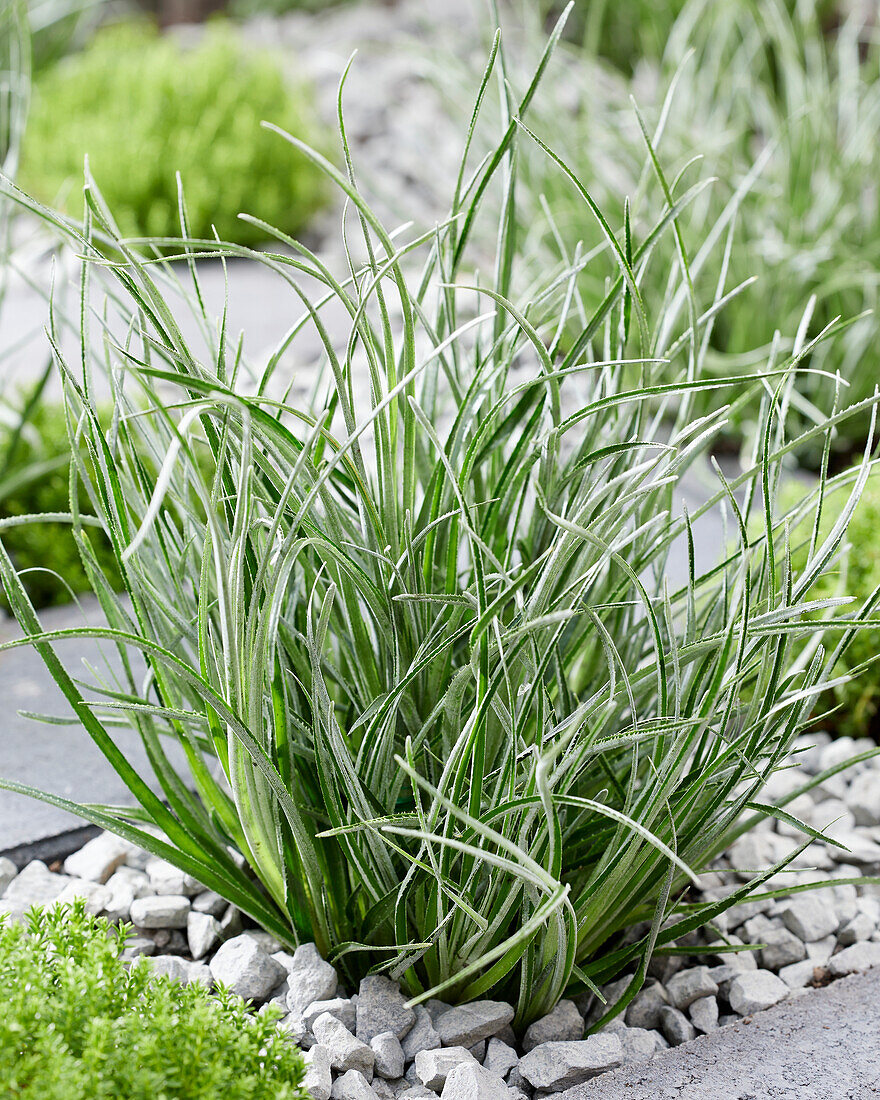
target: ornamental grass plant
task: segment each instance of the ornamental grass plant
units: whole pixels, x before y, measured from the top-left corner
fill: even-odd
[[[878,717],[880,710],[880,631],[866,628],[858,634],[841,658],[833,688],[820,701],[820,722],[833,736],[868,737],[880,740]],[[824,574],[817,586],[816,596],[831,597],[847,594],[860,601],[869,600],[880,583],[880,555],[876,535],[880,521],[880,479],[875,469],[867,482],[847,529],[848,553],[842,557],[837,568]],[[780,513],[787,513],[795,562],[802,561],[809,547],[813,509],[812,486],[795,478],[782,490]],[[820,538],[829,531],[846,499],[847,489],[858,471],[852,470],[847,479],[842,477],[825,499],[820,529]],[[834,612],[828,608],[814,612],[817,617],[826,617]]]
[[[789,352],[808,300],[816,299],[805,332],[812,337],[839,316],[854,321],[844,334],[813,346],[791,398],[791,414],[801,426],[819,423],[833,402],[836,372],[843,378],[844,404],[854,404],[874,393],[880,228],[878,120],[880,116],[880,45],[870,8],[830,5],[822,0],[679,0],[635,21],[644,29],[663,17],[662,51],[645,48],[631,79],[609,70],[588,51],[567,47],[536,106],[532,122],[544,132],[556,127],[554,147],[595,196],[613,225],[622,224],[624,197],[629,196],[635,233],[645,234],[661,214],[667,199],[654,174],[645,170],[642,135],[628,103],[633,93],[656,140],[658,156],[682,187],[714,179],[677,221],[691,259],[691,275],[700,298],[710,295],[723,270],[729,287],[752,281],[715,319],[704,367],[721,377],[753,370],[766,355],[778,330]],[[557,233],[598,255],[580,282],[582,293],[593,308],[605,297],[605,280],[615,275],[615,259],[602,235],[572,189],[543,155],[527,155],[522,162],[521,224],[534,237],[542,233],[544,248],[533,245],[536,266],[557,252]],[[645,275],[655,281],[650,297],[675,292],[677,315],[686,320],[685,297],[674,273],[676,241],[670,234],[660,246],[666,258]],[[839,462],[862,452],[870,418],[863,414],[839,426],[832,443]],[[727,433],[734,441],[751,440],[757,421],[757,403],[737,405]],[[822,447],[804,446],[797,458],[812,470],[821,463]],[[712,233],[733,234],[728,262],[723,242],[712,241]],[[555,230],[542,215],[542,204],[550,209]],[[712,404],[699,399],[696,411],[706,412]]]
[[[747,373],[719,380],[705,371],[712,330],[730,292],[724,278],[699,299],[679,222],[701,190],[668,178],[646,133],[644,161],[668,199],[656,222],[637,233],[629,217],[610,225],[575,174],[546,147],[545,154],[597,222],[618,269],[596,307],[578,292],[585,257],[575,244],[528,284],[518,237],[517,162],[540,138],[527,127],[561,27],[557,26],[530,85],[515,95],[497,35],[464,136],[461,170],[447,217],[430,232],[381,225],[358,186],[339,109],[344,173],[291,134],[273,134],[318,167],[347,200],[340,269],[278,231],[278,250],[259,253],[187,237],[186,202],[179,202],[184,241],[157,240],[151,259],[122,239],[93,179],[86,179],[82,226],[49,212],[6,183],[14,201],[38,214],[81,255],[85,323],[78,352],[68,356],[54,315],[49,332],[65,387],[74,487],[81,484],[113,547],[125,594],[104,575],[71,491],[71,527],[108,626],[45,632],[6,553],[0,550],[0,576],[25,638],[43,658],[82,726],[127,784],[137,808],[79,804],[8,781],[2,785],[74,811],[173,862],[233,902],[286,944],[310,939],[350,980],[377,968],[399,980],[415,999],[502,997],[516,1004],[518,1027],[547,1012],[564,993],[606,982],[629,965],[637,973],[616,1012],[635,994],[652,955],[737,901],[780,868],[767,869],[723,901],[704,902],[688,891],[701,870],[755,819],[783,812],[760,801],[764,781],[784,764],[847,645],[870,617],[874,599],[853,607],[815,601],[814,588],[841,555],[847,526],[871,467],[869,448],[834,525],[817,537],[826,477],[814,499],[814,535],[796,567],[775,502],[777,480],[801,447],[819,444],[827,457],[833,432],[852,414],[832,403],[828,417],[791,438],[785,427],[805,358],[837,325],[783,353],[780,340]],[[297,305],[288,334],[269,358],[249,364],[239,339],[203,310],[196,255],[248,256],[275,272]],[[761,409],[752,453],[689,513],[680,506],[681,481],[705,463],[731,412],[721,390]],[[324,351],[310,404],[292,400],[283,356],[307,332],[316,332]],[[98,637],[118,654],[120,671],[88,689],[67,667],[83,638]],[[678,258],[663,274],[684,296],[686,323],[676,335],[651,265],[670,236]],[[698,568],[697,544],[708,515],[726,516],[729,536],[712,527],[717,564]],[[155,775],[138,775],[127,759],[123,719],[145,746]],[[179,292],[182,279],[210,350],[185,338]],[[489,85],[502,80],[501,118],[483,117]],[[482,159],[471,154],[474,135],[495,130],[494,152]],[[494,250],[486,261],[484,224],[495,209]],[[189,770],[172,767],[168,744],[182,748]],[[809,617],[824,606],[837,611],[833,624]],[[697,398],[713,406],[695,417]]]

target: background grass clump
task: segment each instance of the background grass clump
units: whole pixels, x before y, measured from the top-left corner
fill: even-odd
[[[308,1100],[301,1086],[304,1072],[301,1054],[275,1025],[276,1016],[251,1013],[241,999],[225,991],[212,995],[200,984],[184,986],[167,978],[152,978],[145,960],[127,968],[122,959],[126,931],[85,913],[81,901],[72,906],[59,906],[48,912],[32,911],[23,925],[0,918],[0,994],[4,1008],[0,1021],[0,1074],[4,1096],[21,1100],[82,1100],[85,1096],[141,1100],[171,1097],[177,1100]]]
[[[663,162],[682,187],[707,184],[677,221],[690,258],[689,277],[700,295],[711,294],[720,281],[726,293],[740,288],[714,320],[704,365],[718,377],[748,372],[777,339],[790,350],[803,321],[807,339],[838,317],[853,323],[836,340],[816,345],[809,353],[792,396],[792,415],[803,424],[818,423],[834,398],[836,372],[842,376],[844,405],[871,396],[876,379],[880,251],[880,148],[875,138],[880,109],[880,45],[870,13],[813,0],[679,0],[665,5],[623,4],[642,36],[663,22],[658,47],[643,43],[622,74],[602,62],[606,38],[586,35],[587,48],[565,47],[534,110],[544,132],[554,131],[557,146],[615,227],[623,224],[625,196],[636,233],[654,222],[666,202],[662,187],[644,167],[642,134],[630,111],[630,94],[635,97]],[[581,241],[590,261],[580,278],[581,293],[593,304],[603,300],[606,279],[614,277],[615,260],[589,212],[543,156],[526,150],[522,171],[521,233],[530,238],[538,265],[556,252],[558,233],[567,241]],[[682,333],[689,323],[686,293],[669,282],[678,247],[672,234],[657,245],[667,256],[641,275],[645,295],[669,295],[668,323]],[[834,440],[835,461],[845,463],[862,448],[870,417],[862,415],[842,424]],[[736,445],[750,438],[757,416],[757,402],[736,403],[725,434]],[[598,20],[610,35],[618,6],[584,5],[574,11]],[[805,467],[818,467],[822,448],[806,446],[797,458]],[[721,247],[704,247],[707,227],[717,234]],[[695,411],[708,412],[710,401],[699,399]],[[553,227],[542,216],[542,203],[552,213]]]
[[[625,72],[632,73],[642,61],[661,58],[676,21],[688,5],[689,0],[576,0],[566,27],[566,38],[581,45],[588,53],[595,53]],[[840,19],[842,10],[846,5],[837,0],[816,0],[815,9],[820,15],[823,27],[832,29]],[[715,9],[759,11],[763,0],[709,0]],[[550,20],[558,16],[566,5],[556,0],[540,0],[540,7],[545,19]],[[805,9],[804,0],[781,0],[787,13],[796,13]]]
[[[146,21],[105,26],[81,53],[72,55],[36,78],[22,156],[19,184],[47,203],[59,201],[72,216],[82,216],[81,182],[85,157],[114,214],[121,233],[128,236],[178,236],[180,229],[177,171],[182,176],[191,236],[211,239],[214,226],[221,239],[242,243],[261,243],[266,233],[236,216],[244,210],[292,233],[301,230],[323,202],[325,192],[320,176],[303,157],[288,157],[259,125],[265,119],[311,140],[316,140],[316,122],[309,90],[292,73],[283,73],[272,53],[247,47],[227,27],[212,26],[198,46],[186,47],[172,35],[161,35]]]
[[[30,32],[32,70],[37,73],[48,68],[67,54],[83,45],[100,21],[106,0],[30,0],[21,6],[26,11]]]

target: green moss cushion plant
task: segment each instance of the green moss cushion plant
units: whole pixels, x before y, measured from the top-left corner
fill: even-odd
[[[275,1027],[276,1015],[255,1015],[241,999],[223,991],[214,996],[197,983],[185,987],[167,978],[153,978],[144,959],[128,968],[122,957],[126,931],[85,913],[81,901],[73,907],[60,906],[48,912],[32,911],[25,925],[0,919],[0,1077],[3,1097],[18,1100],[80,1100],[96,1098],[139,1100],[307,1100],[301,1085],[304,1073],[302,1057],[286,1035]]]
[[[273,54],[244,46],[224,25],[211,27],[199,45],[189,49],[172,35],[160,36],[148,22],[110,26],[99,33],[85,51],[67,59],[36,80],[20,173],[21,186],[47,202],[61,201],[70,215],[82,215],[81,182],[85,155],[124,235],[178,236],[179,230],[177,171],[182,176],[192,236],[211,239],[214,227],[221,238],[243,244],[264,241],[266,233],[236,216],[244,210],[292,233],[301,229],[322,203],[325,191],[318,173],[302,156],[292,158],[259,124],[265,119],[314,141],[316,124],[308,91],[280,69]]]

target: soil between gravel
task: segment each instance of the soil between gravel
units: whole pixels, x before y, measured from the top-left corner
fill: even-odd
[[[866,1100],[880,1096],[880,968],[836,981],[828,987],[810,992],[660,1054],[651,1061],[611,1071],[556,1096],[553,1100],[778,1100]]]

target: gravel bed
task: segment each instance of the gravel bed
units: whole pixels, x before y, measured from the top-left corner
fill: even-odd
[[[784,872],[768,880],[758,893],[829,879],[824,887],[774,899],[746,900],[717,917],[713,929],[686,935],[678,943],[692,954],[656,956],[650,964],[648,981],[628,1007],[593,1035],[583,1035],[620,998],[632,975],[625,975],[602,990],[607,1004],[590,995],[563,1002],[517,1037],[512,1030],[513,1007],[490,999],[458,1007],[431,1000],[412,1009],[397,984],[378,974],[364,978],[357,991],[345,989],[335,969],[308,943],[289,953],[272,936],[250,926],[237,909],[176,868],[105,832],[56,866],[33,861],[19,871],[8,859],[0,859],[0,910],[19,920],[28,907],[85,898],[88,911],[136,926],[126,957],[146,956],[155,972],[185,982],[222,983],[260,1008],[277,1003],[285,1014],[279,1025],[307,1052],[309,1089],[314,1100],[428,1100],[438,1094],[446,1100],[540,1100],[619,1066],[645,1061],[660,1052],[850,974],[880,965],[880,886],[833,882],[837,879],[880,874],[880,758],[874,757],[822,781],[786,805],[788,813],[831,836],[841,847],[814,840]],[[769,821],[735,842],[716,868],[702,877],[703,898],[718,898],[786,856],[801,843],[799,831],[790,823]],[[797,744],[793,765],[770,780],[767,799],[781,799],[829,768],[875,745],[814,734]]]

